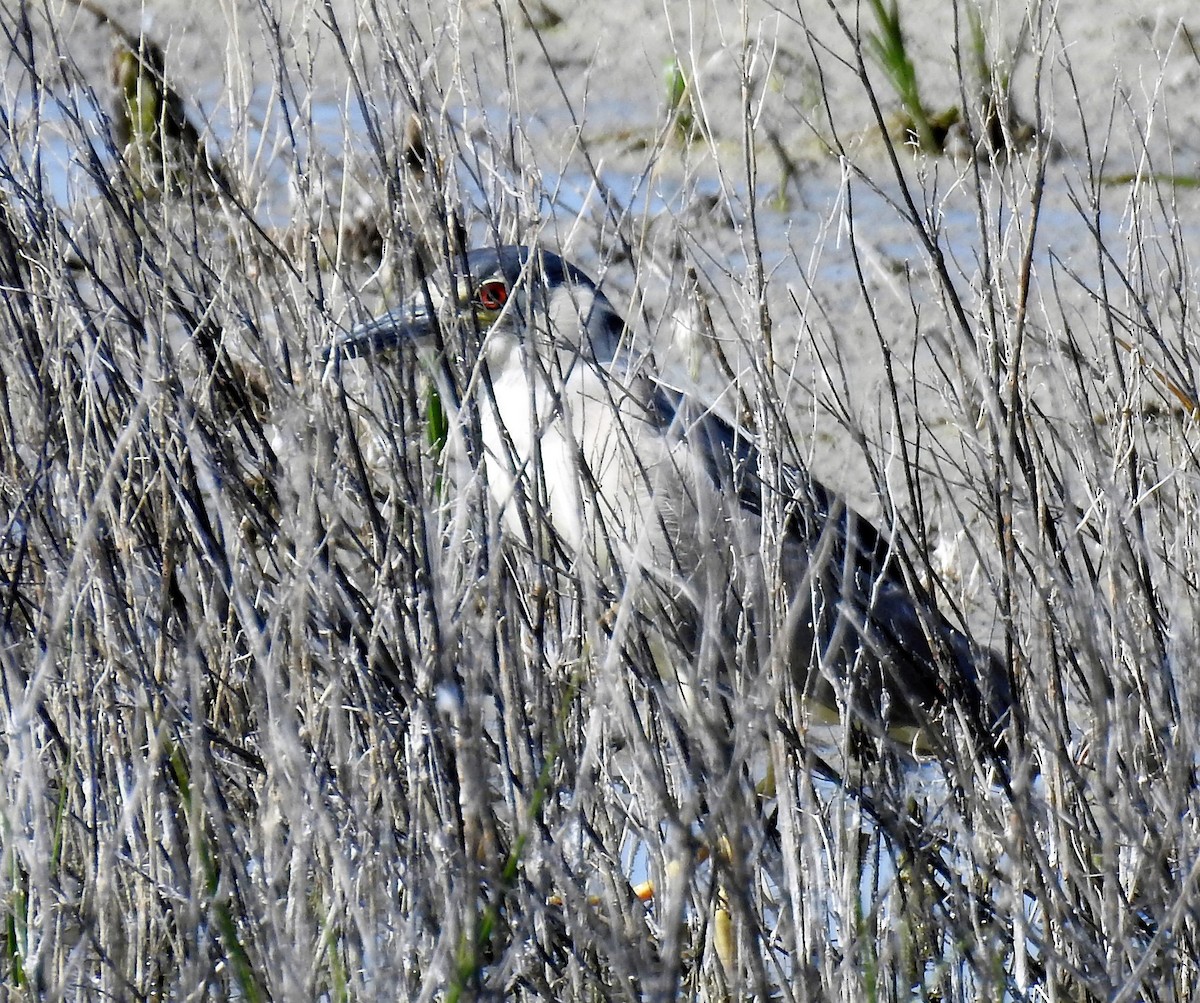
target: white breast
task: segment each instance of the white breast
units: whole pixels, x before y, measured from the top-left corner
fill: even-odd
[[[636,567],[661,581],[670,579],[680,590],[689,591],[698,573],[725,594],[737,557],[758,544],[756,527],[734,527],[728,507],[699,458],[692,454],[683,429],[665,428],[645,408],[651,388],[643,378],[600,370],[578,359],[564,374],[531,373],[524,364],[500,366],[493,373],[497,409],[485,402],[482,423],[489,488],[511,532],[524,536],[521,505],[538,505],[546,512],[566,549],[604,571],[617,559],[628,572]],[[738,542],[744,530],[751,530],[749,539]]]
[[[627,383],[579,359],[566,365],[566,371],[552,374],[532,367],[516,353],[498,358],[499,351],[491,355],[496,408],[482,401],[481,421],[489,488],[511,532],[524,534],[521,505],[543,506],[567,550],[588,554],[604,568],[618,552],[627,558],[644,549],[647,527],[661,527],[656,483],[671,464],[670,447],[661,430],[647,421],[636,376]],[[677,513],[667,521],[677,523]]]

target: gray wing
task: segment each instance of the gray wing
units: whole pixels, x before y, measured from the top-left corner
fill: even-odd
[[[950,707],[956,707],[993,750],[1002,752],[1000,735],[1013,702],[1005,668],[993,652],[978,646],[946,619],[930,596],[903,574],[903,561],[894,544],[834,493],[797,466],[784,469],[778,486],[763,481],[758,449],[748,435],[674,389],[658,383],[649,406],[655,423],[686,439],[689,453],[703,458],[706,473],[717,493],[740,511],[728,514],[731,520],[746,514],[759,520],[772,492],[782,506],[785,537],[781,549],[781,571],[791,593],[786,642],[790,664],[807,695],[825,707],[838,707],[840,694],[859,714],[890,727],[923,727]]]

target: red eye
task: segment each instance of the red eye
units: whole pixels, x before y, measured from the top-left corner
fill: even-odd
[[[481,284],[476,291],[475,298],[477,304],[488,311],[500,311],[504,306],[508,297],[508,288],[502,280],[490,280]]]

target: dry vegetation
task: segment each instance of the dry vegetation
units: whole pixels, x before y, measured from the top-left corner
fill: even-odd
[[[586,65],[561,69],[558,4],[448,5],[446,20],[388,5],[251,5],[237,16],[260,61],[240,77],[233,47],[216,129],[173,90],[171,56],[86,10],[91,46],[117,47],[120,91],[81,62],[60,5],[0,0],[7,51],[0,135],[0,972],[11,999],[915,999],[1188,1000],[1200,977],[1197,615],[1196,305],[1183,184],[1146,155],[1130,179],[1104,184],[1113,137],[1155,139],[1163,126],[1124,103],[1066,152],[1054,137],[1056,117],[1075,115],[1070,47],[1036,3],[1012,53],[984,43],[989,8],[962,1],[956,132],[945,153],[886,139],[896,100],[872,55],[889,49],[866,18],[809,26],[797,4],[748,13],[717,63],[681,48],[644,133],[589,116]],[[960,745],[921,765],[848,726],[827,755],[791,728],[787,685],[747,667],[703,702],[677,700],[651,670],[632,612],[545,541],[531,551],[506,536],[476,475],[444,464],[437,402],[412,359],[328,371],[321,352],[354,319],[437,275],[462,243],[517,239],[568,248],[660,346],[711,387],[736,370],[742,413],[779,461],[808,461],[887,525],[946,609],[1004,656],[1021,696],[1009,767],[989,770]],[[832,196],[800,234],[782,228],[813,156]],[[890,272],[871,228],[882,218],[908,241],[909,263]],[[467,389],[473,357],[450,351],[448,378]],[[1012,75],[1036,98],[1016,113],[1004,91]],[[533,98],[518,87],[518,65],[552,83]],[[873,115],[846,118],[834,83]],[[346,89],[317,90],[336,62]]]

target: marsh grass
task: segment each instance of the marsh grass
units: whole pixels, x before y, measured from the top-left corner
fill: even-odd
[[[903,28],[898,0],[870,0],[870,8],[877,24],[876,30],[868,35],[868,48],[884,72],[901,104],[904,116],[904,132],[914,138],[920,150],[930,154],[941,153],[945,145],[945,135],[951,122],[944,122],[941,115],[936,121],[928,112],[921,96],[917,72]],[[957,120],[957,107],[953,111],[953,119]]]
[[[0,967],[13,998],[463,999],[476,997],[777,999],[1194,999],[1197,941],[1195,279],[1175,200],[1145,146],[1138,184],[1107,188],[1104,145],[1093,132],[1058,170],[1049,143],[1056,116],[1075,114],[1069,53],[1050,22],[1030,16],[1030,62],[1039,86],[1031,143],[954,162],[856,149],[833,88],[863,88],[882,127],[866,43],[850,26],[807,22],[798,7],[751,31],[748,13],[719,65],[696,64],[681,50],[691,109],[707,119],[685,150],[647,108],[648,138],[630,169],[635,197],[623,201],[599,167],[605,154],[552,46],[555,17],[447,4],[446,21],[366,5],[309,7],[291,21],[269,3],[249,15],[265,45],[267,107],[245,116],[252,71],[230,75],[220,113],[221,190],[149,190],[115,134],[100,83],[39,5],[0,3],[10,55],[0,123]],[[970,751],[969,729],[951,725],[939,758],[920,766],[851,725],[823,743],[780,673],[745,662],[716,681],[676,645],[679,686],[656,673],[644,608],[586,569],[544,529],[544,486],[531,479],[523,533],[503,528],[472,460],[478,457],[477,331],[447,329],[442,402],[412,359],[335,367],[321,359],[335,335],[358,317],[443,276],[469,242],[534,240],[567,250],[630,304],[625,314],[668,353],[686,341],[705,356],[709,381],[737,372],[741,403],[772,464],[812,461],[873,511],[909,556],[909,570],[1008,665],[1020,701],[1005,769]],[[764,111],[784,114],[788,84],[758,73],[784,44],[824,83],[803,125],[840,156],[832,205],[810,232],[780,239],[761,200]],[[575,139],[547,146],[525,116],[518,66],[539,65]],[[1075,258],[1058,257],[1043,215],[1056,197],[1086,235]],[[913,255],[899,270],[886,269],[873,228],[899,221]],[[741,121],[709,112],[726,64],[741,76]],[[341,149],[321,131],[320,101],[354,108]],[[676,202],[645,197],[655,169],[676,167],[682,193]],[[328,82],[306,52],[339,62],[344,90],[320,92]]]

